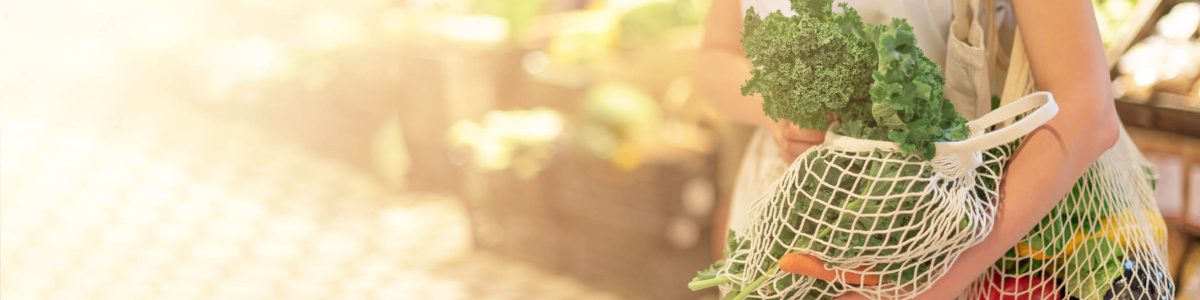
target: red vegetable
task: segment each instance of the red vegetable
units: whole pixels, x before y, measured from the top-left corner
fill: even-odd
[[[979,295],[982,297],[977,300],[1060,300],[1061,296],[1058,292],[1057,284],[1052,280],[1047,280],[1039,276],[1013,277],[1006,277],[994,272],[989,278],[989,283],[984,287],[985,291]]]

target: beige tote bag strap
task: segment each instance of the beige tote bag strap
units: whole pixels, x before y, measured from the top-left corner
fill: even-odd
[[[982,18],[985,34],[985,48],[987,60],[989,64],[989,68],[1003,68],[1007,67],[1007,62],[1000,57],[1002,49],[999,29],[997,25],[997,15],[996,6],[997,4],[995,0],[983,0],[984,13]],[[1005,76],[1003,70],[995,70],[989,69],[989,78],[996,78],[993,76]],[[999,87],[992,85],[991,89],[999,89]]]
[[[1015,29],[1015,19],[1012,14],[1012,2],[1008,0],[983,0],[982,6],[985,10],[981,18],[985,33],[986,45],[986,57],[988,65],[990,91],[999,97],[1004,88],[1010,61],[1012,48],[1011,44]]]
[[[994,15],[994,7],[988,7],[988,2],[992,2],[995,0],[952,0],[952,5],[953,13],[951,25],[952,34],[963,39],[969,44],[973,46],[981,46],[986,45],[989,27],[985,25],[990,19],[988,15]],[[977,26],[984,31],[982,37],[974,36],[971,35],[974,26]]]
[[[1001,105],[1007,104],[1028,94],[1035,90],[1034,80],[1032,74],[1024,47],[1020,29],[1018,28],[1014,36],[1012,51],[1004,87],[1000,100]]]
[[[969,4],[970,0],[952,0],[953,20],[951,30],[956,36],[965,37],[969,35],[970,26],[973,14],[971,12],[971,8]]]
[[[980,0],[953,0],[953,18],[947,42],[946,55],[944,67],[945,77],[944,96],[954,103],[956,111],[968,119],[976,118],[990,111],[992,90],[989,74],[990,64],[987,54],[987,35],[981,22],[986,10]]]

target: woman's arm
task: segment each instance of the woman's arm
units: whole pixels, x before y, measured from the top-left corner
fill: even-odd
[[[750,78],[751,63],[741,49],[742,12],[739,0],[714,0],[711,5],[706,24],[695,74],[696,88],[702,98],[706,99],[708,104],[732,120],[752,125],[772,127],[775,144],[779,147],[781,158],[789,162],[813,145],[821,143],[824,139],[824,132],[800,128],[786,121],[773,121],[765,115],[762,109],[762,99],[759,95],[745,96],[741,93],[741,85]]]
[[[711,4],[706,23],[695,75],[696,88],[701,98],[706,99],[709,105],[726,117],[734,121],[762,127],[771,127],[775,145],[779,151],[781,159],[789,163],[810,147],[824,141],[824,132],[802,129],[786,121],[774,122],[765,115],[761,107],[762,100],[760,96],[742,96],[740,86],[750,77],[751,64],[741,49],[742,10],[740,0],[714,0]],[[719,255],[724,248],[725,228],[730,203],[723,201],[719,206],[715,217],[715,228],[713,234],[715,253]]]
[[[714,0],[711,4],[706,23],[695,73],[696,87],[699,94],[715,109],[734,121],[756,125],[770,125],[775,123],[763,114],[761,106],[762,99],[758,96],[743,96],[740,91],[740,87],[750,76],[751,65],[740,45],[742,20],[740,0]]]
[[[948,274],[920,297],[924,299],[952,299],[963,291],[1039,222],[1066,194],[1077,180],[1099,156],[1113,145],[1118,137],[1120,124],[1110,92],[1109,75],[1090,0],[1014,0],[1015,12],[1037,88],[1052,92],[1061,109],[1056,117],[1028,136],[1009,164],[1001,188],[1001,204],[993,231],[983,242],[967,250],[952,267]]]

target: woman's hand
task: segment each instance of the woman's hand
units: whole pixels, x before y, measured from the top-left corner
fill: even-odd
[[[780,158],[789,164],[793,161],[801,154],[813,146],[822,143],[825,137],[825,132],[809,129],[803,129],[786,120],[782,120],[777,122],[772,128],[774,140],[778,148]]]

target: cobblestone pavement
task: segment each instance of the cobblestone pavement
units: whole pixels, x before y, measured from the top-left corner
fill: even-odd
[[[221,123],[177,109],[166,108],[124,112],[104,105],[60,107],[37,104],[6,104],[0,117],[0,299],[35,299],[615,299],[614,295],[504,259],[471,251],[464,210],[455,199],[438,195],[390,194],[363,173],[242,126]]]

